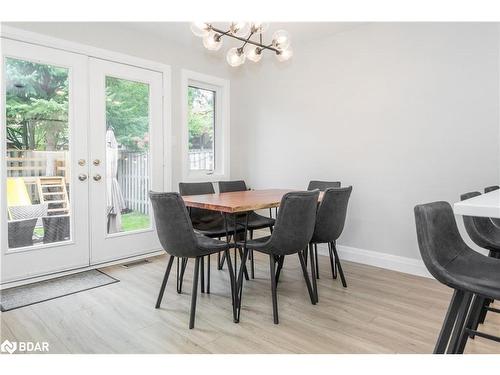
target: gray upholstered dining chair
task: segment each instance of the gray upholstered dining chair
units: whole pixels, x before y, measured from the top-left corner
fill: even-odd
[[[311,250],[310,254],[311,260],[311,266],[313,278],[313,284],[317,297],[317,291],[315,277],[312,247],[317,255],[317,245],[324,243],[328,244],[332,276],[335,280],[337,276],[337,271],[340,276],[343,287],[347,287],[347,285],[336,247],[336,242],[343,230],[346,219],[348,203],[352,190],[352,186],[347,187],[328,188],[324,191],[323,196],[318,208],[314,233],[309,246]],[[315,268],[319,270],[317,263]]]
[[[287,193],[283,196],[273,232],[270,236],[237,243],[244,248],[243,255],[243,265],[247,258],[249,249],[269,255],[270,273],[274,323],[279,324],[276,285],[276,272],[277,258],[293,254],[297,254],[299,259],[312,304],[316,304],[316,299],[309,278],[302,251],[307,246],[313,235],[319,191],[296,192]],[[238,285],[242,285],[242,272],[240,267],[238,278]],[[241,306],[241,297],[237,299]]]
[[[275,219],[261,215],[260,215],[253,211],[248,213],[247,226],[250,238],[253,239],[253,234],[255,230],[269,228],[271,234],[275,223]],[[248,189],[244,180],[236,180],[232,181],[219,181],[219,193],[233,192],[244,191],[248,190]],[[254,278],[255,267],[253,253],[250,249],[249,255],[250,265],[250,274],[251,278]],[[243,224],[246,216],[247,215],[243,214],[238,216],[238,221]]]
[[[203,257],[217,252],[224,251],[228,260],[228,267],[231,283],[231,288],[233,291],[234,279],[234,275],[230,259],[229,250],[230,245],[225,241],[214,239],[195,232],[194,230],[183,200],[179,194],[174,192],[170,193],[165,193],[149,192],[152,205],[158,237],[163,248],[170,256],[167,267],[161,286],[156,305],[156,309],[160,307],[164,292],[172,265],[175,257],[182,258],[194,258],[195,262],[191,302],[189,329],[194,327],[197,294],[198,278],[200,270],[200,263]]]
[[[475,335],[494,340],[500,340],[500,338],[480,332],[473,328],[473,321],[480,311],[479,299],[484,298],[500,299],[500,260],[482,255],[467,246],[461,237],[459,233],[452,208],[448,202],[434,202],[415,206],[414,210],[419,248],[423,260],[428,270],[437,280],[453,289],[454,293],[434,350],[434,354],[451,353],[463,353],[469,336]]]
[[[339,181],[327,181],[315,180],[311,180],[308,185],[307,191],[308,190],[313,190],[317,189],[321,191],[325,191],[328,188],[334,188],[341,187],[341,182]],[[314,253],[316,269],[315,272],[316,278],[320,279],[319,278],[319,266],[317,249]],[[307,266],[308,260],[308,254],[309,250],[307,248],[305,251],[305,260]]]
[[[335,187],[340,187],[342,182],[338,181],[327,181],[311,180],[309,183],[307,190],[313,190],[318,189],[321,191],[327,190],[325,189]]]
[[[234,235],[234,225],[228,222],[226,227],[224,218],[220,212],[202,209],[201,208],[189,208],[189,212],[193,227],[198,232],[210,238],[221,238],[226,236],[226,232],[230,235]],[[187,183],[179,182],[179,191],[182,196],[209,194],[214,194],[215,192],[212,182],[205,182]],[[179,264],[177,267],[177,287],[178,293],[181,293],[184,272],[187,265],[187,259],[182,259],[182,265],[179,272]],[[205,293],[205,263],[203,258],[201,261],[201,292]],[[207,256],[207,293],[210,293],[210,256]],[[218,252],[218,270],[222,269],[221,258],[221,254]],[[238,228],[237,231],[243,232],[243,228]]]

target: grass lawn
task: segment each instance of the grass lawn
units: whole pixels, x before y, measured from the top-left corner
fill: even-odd
[[[142,229],[149,228],[150,224],[150,220],[149,216],[138,212],[131,212],[126,214],[122,214],[122,231],[130,231]]]

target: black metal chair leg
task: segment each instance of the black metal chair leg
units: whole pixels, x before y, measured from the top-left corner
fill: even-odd
[[[250,250],[249,252],[251,272],[250,274],[252,279],[256,278],[255,277],[255,272],[254,255],[253,250]],[[253,230],[250,230],[250,240],[253,240]]]
[[[335,279],[337,278],[336,265],[332,249],[331,244],[332,243],[328,243],[329,254],[331,269],[332,274],[332,278]]]
[[[308,264],[308,245],[303,251],[304,259],[306,267]]]
[[[221,268],[221,252],[218,252],[217,259],[217,269],[220,270]]]
[[[456,354],[459,343],[459,341],[465,322],[470,305],[470,302],[473,295],[469,292],[465,292],[462,302],[460,306],[455,324],[449,344],[447,350],[447,354]]]
[[[236,281],[237,285],[237,293],[236,291],[237,299],[237,306],[238,304],[237,313],[237,320],[239,323],[241,308],[242,295],[243,285],[243,277],[244,269],[243,264],[245,266],[249,251],[246,247],[243,252],[240,269],[239,272],[238,277]]]
[[[461,333],[457,347],[456,352],[458,354],[463,354],[469,335],[466,329],[471,329],[474,322],[477,317],[481,312],[482,304],[481,297],[475,295],[472,300],[471,304],[464,328]]]
[[[200,260],[200,281],[201,293],[205,293],[205,277],[204,266],[205,260],[204,262],[204,257],[201,257]]]
[[[331,247],[332,245],[332,249],[335,259],[335,263],[337,267],[342,283],[343,287],[346,288],[347,286],[346,280],[344,275],[343,271],[337,251],[335,242],[332,242]]]
[[[298,252],[298,255],[301,266],[306,284],[312,304],[315,305],[316,303],[316,298],[313,290],[311,284],[305,263],[303,255],[301,252]]]
[[[246,263],[242,262],[241,265],[241,266],[243,269],[244,275],[246,280],[247,280],[248,282],[249,278],[248,272],[246,267]],[[243,258],[243,252],[241,248],[238,248],[238,250],[240,257],[241,261]],[[236,257],[236,254],[235,255]]]
[[[201,257],[197,257],[195,260],[194,274],[193,279],[192,290],[191,303],[190,314],[189,329],[195,328],[194,327],[195,319],[196,305],[197,293],[199,270],[200,263]]]
[[[160,290],[157,301],[155,307],[156,308],[160,308],[160,307],[164,292],[168,279],[171,269],[174,260],[174,256],[171,255],[169,260],[168,263],[166,271],[163,278]]]
[[[451,300],[440,332],[434,349],[433,354],[444,354],[449,341],[450,335],[457,317],[458,311],[464,296],[464,292],[457,290],[455,290]]]
[[[311,267],[311,272],[312,284],[315,296],[316,296],[316,302],[319,302],[319,298],[318,293],[316,278],[316,269],[314,259],[314,255],[313,244],[309,244],[309,252]]]
[[[210,294],[210,255],[208,255],[207,258],[207,284],[206,293],[209,294]]]
[[[235,301],[235,290],[236,282],[231,260],[230,255],[230,250],[225,250],[225,254],[227,259],[228,269],[229,274],[230,278],[231,293],[233,310],[233,320],[236,324],[237,322],[237,313],[236,309],[237,307]]]
[[[250,275],[253,280],[255,278],[255,274],[254,257],[253,250],[250,250],[249,255],[251,256],[250,263]]]
[[[222,270],[226,259],[226,254],[225,251],[222,255],[221,260],[219,265],[218,263],[218,270]]]
[[[481,320],[482,315],[484,314],[483,310],[485,310],[486,303],[486,299],[483,297],[478,297],[478,299],[477,303],[481,304],[480,305],[480,310],[476,317],[475,315],[471,328],[474,330],[477,330]],[[474,335],[471,335],[471,338],[474,339]]]
[[[316,278],[318,279],[320,278],[319,273],[319,268],[318,255],[317,244],[314,244],[315,263],[316,269]]]
[[[179,262],[180,264],[180,259],[178,256],[176,259],[176,287],[177,293],[181,293],[180,290],[179,284],[180,278],[179,279],[180,273],[180,267]]]
[[[270,268],[271,288],[272,294],[273,314],[274,324],[279,324],[278,315],[277,296],[276,283],[275,264],[275,260],[273,255],[269,255],[270,264]]]
[[[285,256],[283,255],[278,257],[277,265],[276,276],[276,281],[278,284],[279,280],[280,274],[283,267]]]
[[[184,274],[186,269],[187,265],[188,258],[181,258],[181,263],[180,272],[180,276],[178,273],[177,280],[177,293],[182,293],[182,287]]]

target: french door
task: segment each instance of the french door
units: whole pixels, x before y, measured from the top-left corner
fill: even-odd
[[[163,190],[163,148],[162,95],[163,75],[155,71],[93,58],[83,55],[2,38],[1,117],[0,143],[1,155],[0,207],[1,283],[19,280],[84,267],[154,251],[160,248],[154,229],[147,194],[148,190]]]
[[[90,140],[91,168],[90,187],[91,239],[91,263],[98,263],[127,257],[157,250],[160,246],[154,229],[148,196],[148,190],[162,191],[163,187],[163,142],[162,115],[162,73],[98,59],[90,59],[90,66]]]

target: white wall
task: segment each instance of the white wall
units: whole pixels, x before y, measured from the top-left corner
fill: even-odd
[[[191,45],[176,43],[151,33],[137,31],[130,23],[102,22],[104,23],[92,22],[73,23],[49,22],[38,23],[32,22],[10,22],[4,24],[13,27],[50,36],[143,58],[170,65],[172,69],[171,95],[172,99],[172,186],[177,192],[178,182],[182,179],[181,160],[181,96],[180,92],[181,78],[181,68],[229,79],[231,72],[230,67],[226,64],[224,54],[205,52],[201,44],[201,40],[193,36]],[[178,28],[190,34],[189,22]],[[174,41],[175,36],[171,36]]]
[[[245,177],[253,188],[276,187],[305,188],[310,179],[340,180],[353,186],[346,227],[339,243],[346,246],[411,258],[420,258],[416,241],[413,208],[418,203],[440,200],[457,201],[461,193],[482,188],[499,182],[499,36],[496,24],[440,24],[418,23],[410,24],[383,23],[365,25],[304,46],[295,46],[295,57],[286,67],[266,60],[258,67],[246,66],[232,82],[233,96],[232,119],[233,135],[237,141],[232,147],[240,152],[232,161],[241,168],[234,171],[233,177]]]

